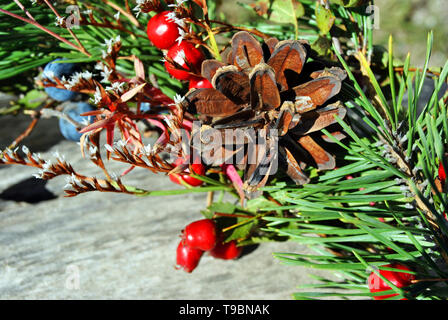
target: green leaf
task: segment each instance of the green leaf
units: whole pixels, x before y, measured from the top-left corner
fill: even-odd
[[[19,100],[18,99],[18,103],[25,105],[26,108],[32,109],[36,108],[41,105],[46,98],[47,98],[47,94],[43,91],[35,89],[28,92],[27,92],[25,96]]]
[[[320,31],[320,35],[324,35],[328,34],[333,25],[335,21],[335,17],[331,10],[327,9],[318,2],[317,1],[315,12],[317,25]]]
[[[296,24],[297,18],[301,17],[305,14],[305,10],[303,4],[296,0],[274,0],[272,1],[262,0],[256,2],[253,7],[263,8],[267,8],[267,13],[261,16],[273,22],[284,23],[289,23]]]
[[[228,202],[215,202],[217,203],[212,203],[207,209],[213,212],[232,214],[235,212],[236,208],[236,206]]]
[[[311,48],[317,52],[319,56],[326,56],[330,54],[331,50],[331,46],[332,46],[331,42],[328,38],[321,36],[319,36],[317,40],[312,43]]]
[[[345,7],[356,7],[361,6],[367,3],[369,1],[367,0],[330,0],[330,2],[335,4],[344,6]]]
[[[257,224],[258,220],[250,218],[249,219],[245,218],[238,218],[236,223],[240,225],[230,230],[231,234],[230,235],[226,237],[224,242],[228,242],[234,240],[240,240],[248,238],[252,230]]]

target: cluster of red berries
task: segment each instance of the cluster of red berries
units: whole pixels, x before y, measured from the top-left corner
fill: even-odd
[[[212,86],[208,80],[199,76],[193,74],[194,71],[200,71],[201,65],[205,58],[202,52],[191,43],[182,39],[181,35],[183,31],[180,26],[172,17],[171,11],[164,11],[157,14],[150,19],[147,25],[147,36],[154,46],[162,50],[167,50],[166,55],[165,68],[170,75],[179,80],[189,80],[189,88],[211,88]],[[175,66],[172,62],[175,62]]]
[[[215,222],[210,219],[203,219],[191,223],[185,227],[182,233],[182,238],[177,248],[177,253],[176,258],[177,268],[181,268],[190,273],[197,267],[204,252],[209,252],[211,256],[219,259],[230,260],[238,258],[241,254],[242,248],[237,246],[236,241],[233,240],[229,242],[223,243],[222,235],[218,231]]]
[[[414,275],[406,272],[402,272],[385,270],[379,270],[378,272],[389,281],[398,288],[403,288],[409,286],[415,278]],[[374,293],[392,290],[392,288],[381,278],[373,271],[368,278],[368,285],[370,292]],[[412,271],[407,266],[397,263],[390,264],[383,266],[385,267],[407,271]],[[390,294],[378,296],[374,296],[374,300],[381,300],[393,297],[399,295],[396,293],[394,294]],[[400,300],[407,300],[405,297]]]

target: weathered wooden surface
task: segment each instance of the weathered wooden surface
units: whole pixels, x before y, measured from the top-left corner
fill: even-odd
[[[175,269],[175,253],[181,229],[190,222],[202,217],[199,211],[205,208],[206,194],[192,194],[177,196],[139,198],[120,194],[90,193],[71,198],[64,198],[62,190],[66,182],[62,176],[46,183],[31,176],[37,169],[20,166],[0,166],[0,299],[290,299],[296,285],[312,281],[305,274],[311,270],[298,267],[280,265],[271,252],[303,252],[306,248],[296,243],[266,243],[236,261],[217,260],[205,255],[197,269],[191,275]],[[57,120],[42,120],[32,135],[23,142],[32,150],[41,152],[43,156],[51,156],[56,149],[67,158],[79,172],[88,175],[100,174],[94,165],[81,158],[78,147],[75,143],[63,140],[57,128]],[[136,169],[124,178],[125,183],[155,190],[176,188],[166,176],[152,174],[147,171]],[[28,118],[2,117],[0,121],[0,148],[4,148],[19,133],[26,127]],[[126,167],[113,163],[108,165],[113,172],[119,173]]]

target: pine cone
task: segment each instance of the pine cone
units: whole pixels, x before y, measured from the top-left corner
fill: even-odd
[[[272,37],[261,44],[248,32],[238,32],[231,40],[232,48],[227,57],[227,64],[214,60],[205,60],[202,65],[202,75],[212,83],[213,88],[193,89],[188,92],[183,103],[185,107],[198,112],[201,122],[201,129],[193,131],[192,140],[193,147],[198,148],[198,140],[201,144],[200,153],[205,162],[215,166],[237,160],[238,167],[244,169],[244,190],[248,198],[260,195],[259,189],[265,185],[270,175],[275,174],[277,159],[291,179],[300,185],[308,182],[309,178],[303,171],[304,166],[311,161],[319,169],[333,169],[335,165],[334,157],[325,150],[309,135],[336,123],[335,115],[344,118],[346,110],[341,103],[332,98],[338,94],[346,74],[342,69],[333,67],[325,70],[303,72],[306,60],[306,50],[300,41],[287,40],[282,42]],[[226,129],[236,129],[234,135],[238,138],[236,143],[224,141]],[[221,136],[223,143],[206,142],[214,135]],[[333,135],[339,139],[346,137],[338,132]],[[273,135],[278,132],[278,139]]]

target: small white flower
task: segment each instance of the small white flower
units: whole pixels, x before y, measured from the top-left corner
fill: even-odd
[[[82,78],[82,73],[77,72],[75,73],[74,73],[68,82],[68,84],[63,85],[68,89],[72,89],[70,88],[74,87],[79,84],[79,82]]]
[[[118,12],[114,15],[115,20],[119,20],[120,16],[120,11],[116,11]]]
[[[41,156],[38,152],[37,154],[33,153],[31,157],[33,157],[31,158],[37,162],[40,162],[41,160]]]
[[[53,79],[55,76],[54,72],[49,70],[47,70],[43,72],[43,77],[49,79]]]
[[[180,44],[185,37],[186,33],[182,28],[178,28],[179,33],[179,37],[176,40],[178,43],[179,46]]]
[[[91,72],[87,71],[84,71],[82,74],[83,79],[87,80],[87,81],[91,80],[92,76],[93,76]]]
[[[177,93],[174,97],[174,104],[180,104],[185,100],[185,96],[182,96],[178,94]]]
[[[127,82],[120,82],[116,81],[118,82],[113,82],[111,86],[106,87],[106,90],[117,91],[115,92],[122,93],[124,90],[124,88],[123,88],[126,83]]]
[[[7,155],[13,158],[14,157],[13,152],[10,148],[6,148],[4,151]]]
[[[22,145],[22,152],[26,154],[26,155],[30,154],[30,151],[28,147],[24,145]]]
[[[101,92],[99,88],[100,87],[96,87],[96,90],[94,96],[94,103],[97,104],[100,102],[101,102],[102,98]]]
[[[103,70],[105,66],[103,62],[99,61],[95,66],[95,70]]]
[[[88,15],[92,14],[92,10],[88,9],[86,11],[85,9],[82,13],[86,15]]]
[[[59,151],[55,151],[54,150],[53,155],[58,161],[63,162],[65,161],[65,157],[58,152]]]
[[[137,19],[138,17],[141,12],[141,5],[142,5],[147,1],[145,0],[138,0],[136,1],[137,5],[137,6],[133,8],[133,12],[134,11],[138,12],[136,14]]]
[[[37,179],[43,179],[43,177],[44,171],[39,169],[37,173],[33,174],[33,178],[34,177]]]
[[[143,154],[147,156],[151,155],[152,151],[152,148],[150,144],[147,144],[149,145],[143,146],[142,151],[143,149]]]
[[[50,160],[46,160],[44,164],[43,163],[42,168],[44,172],[47,171],[51,171],[49,170],[52,165],[51,161]]]
[[[103,78],[101,81],[102,82],[108,82],[109,80],[110,75],[112,74],[113,70],[109,69],[106,65],[103,70],[104,71],[100,71],[102,72],[100,73]]]
[[[58,26],[63,26],[65,18],[66,17],[56,17],[56,20],[55,25]]]
[[[182,5],[184,5],[182,4],[186,2],[189,0],[176,0],[176,3],[175,4],[171,4],[167,6],[170,7],[180,7]]]
[[[167,13],[166,16],[167,20],[169,21],[173,20],[171,21],[176,21],[174,20],[178,19],[175,12],[173,11],[171,11]]]

